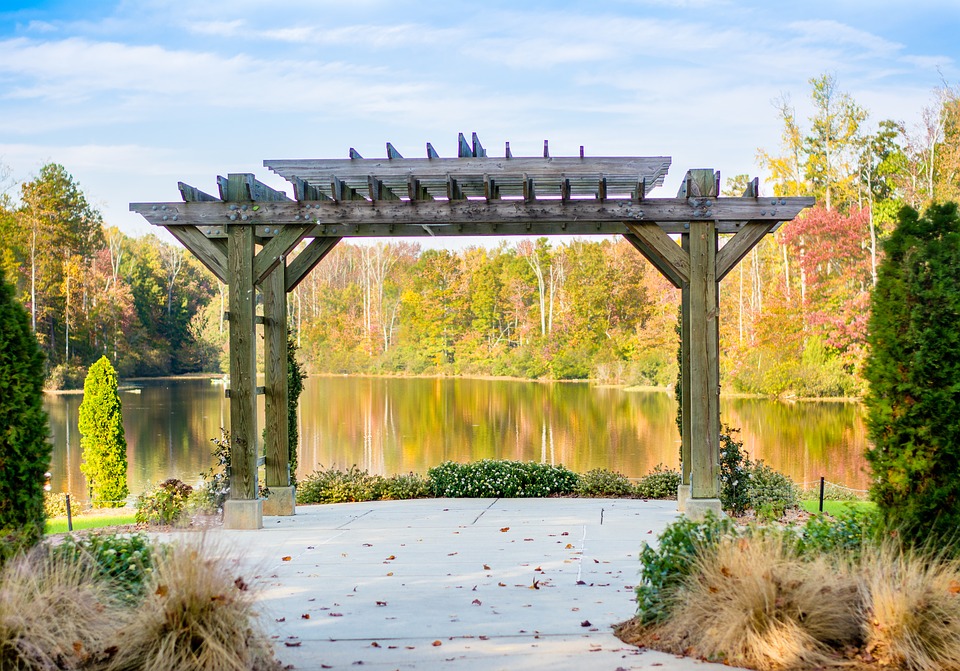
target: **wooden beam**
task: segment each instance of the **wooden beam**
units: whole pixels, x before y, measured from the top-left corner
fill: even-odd
[[[474,157],[481,158],[485,158],[487,155],[479,140],[477,133],[473,131],[472,136],[472,152]]]
[[[265,323],[264,329],[265,401],[265,466],[267,487],[286,487],[290,485],[288,435],[287,323],[287,315],[284,265],[280,264],[273,268],[261,285]]]
[[[361,160],[364,158],[352,147],[350,147],[348,152],[349,160]]]
[[[170,233],[203,263],[220,282],[227,283],[227,251],[223,241],[208,238],[195,227],[188,226],[178,227],[168,229]]]
[[[509,141],[508,141],[506,142],[505,143],[505,158],[510,159],[514,158],[513,157]]]
[[[421,223],[431,226],[437,235],[478,235],[527,234],[529,224],[539,235],[562,234],[621,234],[630,232],[627,222],[655,222],[667,233],[684,233],[691,220],[704,219],[716,220],[720,233],[737,233],[745,220],[755,223],[788,221],[814,202],[812,198],[752,199],[748,198],[650,199],[640,202],[627,199],[594,200],[574,198],[566,202],[555,199],[541,199],[525,202],[521,199],[481,200],[440,200],[415,206],[405,201],[368,201],[360,196],[361,200],[338,202],[329,201],[261,203],[239,214],[229,203],[134,203],[129,206],[152,224],[169,227],[186,225],[199,227],[206,236],[225,237],[225,228],[235,223],[250,222],[273,227],[289,224],[302,225],[304,208],[309,208],[310,219],[318,223],[312,235],[335,237],[361,237],[418,236]]]
[[[473,158],[474,156],[472,148],[462,133],[458,133],[458,158]]]
[[[718,173],[711,169],[690,169],[686,174],[678,191],[678,198],[694,198],[715,197],[719,196],[717,184],[718,180]]]
[[[690,486],[691,478],[691,437],[692,433],[690,421],[691,415],[690,358],[691,354],[690,343],[691,339],[690,306],[690,287],[689,282],[683,282],[681,289],[681,332],[680,355],[680,382],[681,437],[681,484]],[[688,255],[690,250],[689,234],[682,234],[681,239],[681,247]]]
[[[389,188],[385,187],[382,181],[371,175],[368,180],[370,201],[387,200],[399,201],[401,198]]]
[[[279,265],[283,265],[285,257],[303,240],[311,229],[313,225],[303,225],[301,226],[286,226],[280,229],[280,233],[267,241],[256,255],[254,262],[253,272],[254,284],[260,286],[267,275]]]
[[[439,155],[434,148],[431,143],[427,142],[426,145],[427,155],[428,159],[435,159],[439,158]]]
[[[672,265],[663,263],[661,257],[639,237],[631,232],[623,236],[641,255],[657,268],[657,270],[677,288],[681,288],[684,282],[682,277],[677,274]]]
[[[462,190],[458,182],[455,178],[448,176],[447,179],[447,195],[448,201],[466,201],[467,199]]]
[[[178,182],[178,187],[184,202],[214,202],[219,200],[219,199],[183,182]]]
[[[339,203],[345,201],[361,201],[366,200],[358,192],[336,176],[331,179],[331,188],[333,196],[333,200]]]
[[[643,244],[656,260],[651,262],[669,279],[677,285],[690,280],[690,262],[689,255],[661,229],[658,224],[648,222],[646,223],[628,223],[627,227]]]
[[[253,283],[254,234],[253,226],[233,226],[228,233],[228,273],[230,318],[229,325],[231,392],[230,397],[231,457],[230,498],[243,500],[256,499],[258,495],[256,477],[257,441],[255,388],[256,374],[256,334],[254,322],[256,292]]]
[[[285,278],[286,284],[285,291],[290,293],[306,276],[335,246],[342,238],[314,238],[299,254],[288,263]]]
[[[393,146],[390,142],[386,143],[387,158],[390,160],[398,159],[402,159],[403,157]]]
[[[334,159],[268,160],[263,162],[266,167],[288,180],[297,177],[319,184],[329,183],[334,175],[343,180],[366,182],[367,177],[372,174],[385,181],[398,180],[405,181],[411,174],[424,181],[431,179],[445,179],[447,175],[460,178],[488,174],[502,180],[504,175],[520,175],[526,172],[530,177],[555,179],[564,174],[571,179],[581,174],[592,179],[601,174],[611,179],[617,176],[631,179],[633,184],[646,177],[648,189],[661,185],[670,165],[670,158],[661,156],[647,157],[557,157],[544,159],[539,157],[511,157],[509,161],[499,158],[473,158],[471,145],[460,134],[459,158],[407,158],[400,160],[370,159]]]
[[[771,223],[757,223],[749,222],[726,243],[717,253],[717,266],[716,273],[718,282],[722,280],[775,226]]]
[[[292,181],[294,187],[296,200],[299,201],[318,201],[316,200],[326,201],[331,200],[328,196],[323,193],[320,188],[300,178],[295,178]]]

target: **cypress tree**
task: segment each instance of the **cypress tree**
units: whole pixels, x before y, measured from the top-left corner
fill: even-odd
[[[5,537],[14,536],[17,540],[31,544],[39,539],[44,530],[44,474],[50,463],[51,453],[47,415],[42,407],[44,372],[44,356],[32,332],[28,312],[15,300],[13,288],[6,281],[0,267],[0,532]]]
[[[121,402],[117,390],[118,385],[116,372],[107,357],[103,357],[91,366],[84,383],[84,397],[79,409],[79,426],[83,459],[81,469],[86,478],[94,507],[121,507],[129,493],[126,480],[127,472],[126,444],[122,418]]]
[[[956,204],[933,205],[921,216],[909,207],[900,211],[898,226],[884,246],[885,255],[873,295],[868,338],[870,349],[864,373],[871,386],[867,395],[868,429],[873,445],[866,454],[875,478],[871,491],[887,522],[913,543],[939,543],[960,541],[960,382],[960,220]]]

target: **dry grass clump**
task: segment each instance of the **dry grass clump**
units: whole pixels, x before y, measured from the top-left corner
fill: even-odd
[[[0,670],[43,671],[84,668],[95,663],[100,651],[109,643],[125,616],[103,581],[97,580],[94,568],[89,562],[55,556],[44,548],[38,548],[34,553],[11,560],[0,573]]]
[[[798,557],[793,544],[776,534],[722,539],[716,547],[698,554],[693,570],[676,593],[669,619],[657,632],[662,645],[671,650],[765,670],[774,669],[807,669],[831,666],[838,662],[836,647],[858,643],[861,638],[861,600],[856,578],[849,566],[820,559],[804,560]]]
[[[888,542],[865,557],[863,571],[863,590],[867,598],[867,608],[864,615],[866,649],[881,665],[914,671],[948,671],[960,669],[960,563],[944,557],[900,550]]]
[[[147,593],[128,626],[121,631],[117,639],[118,650],[106,668],[111,671],[258,671],[278,668],[274,660],[269,640],[258,627],[252,594],[243,580],[230,573],[228,564],[210,557],[203,543],[175,545],[158,557]]]

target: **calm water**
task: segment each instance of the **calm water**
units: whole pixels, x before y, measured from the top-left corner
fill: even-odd
[[[540,461],[564,465],[577,472],[606,467],[637,478],[661,463],[677,468],[679,438],[674,424],[675,402],[663,392],[631,392],[576,383],[543,383],[499,380],[314,377],[307,379],[300,410],[300,478],[319,467],[357,465],[373,473],[424,472],[444,460],[466,461],[491,458]],[[761,458],[799,483],[816,481],[822,474],[830,481],[865,490],[868,480],[863,453],[867,444],[861,405],[817,402],[788,404],[756,399],[721,399],[722,421],[742,429],[741,436],[751,457]],[[177,477],[193,484],[211,464],[211,440],[229,420],[229,401],[223,397],[223,388],[206,380],[168,380],[139,383],[139,393],[121,391],[128,451],[129,485],[135,495],[166,478]],[[53,491],[68,491],[79,500],[87,498],[81,469],[77,413],[82,395],[46,396],[54,446],[51,470]]]

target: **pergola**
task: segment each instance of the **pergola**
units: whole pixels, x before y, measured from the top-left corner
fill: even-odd
[[[428,142],[425,158],[404,158],[387,142],[387,158],[365,159],[351,148],[347,159],[267,160],[263,165],[291,182],[295,199],[256,180],[252,173],[217,177],[218,197],[180,182],[183,202],[132,203],[130,207],[153,225],[163,226],[229,287],[230,405],[231,458],[230,497],[224,508],[224,527],[238,529],[261,529],[263,514],[293,515],[295,508],[288,463],[286,346],[287,340],[287,296],[343,237],[622,235],[682,292],[682,481],[678,507],[693,517],[719,508],[719,283],[762,238],[815,202],[813,198],[760,197],[756,178],[741,197],[719,197],[719,174],[711,169],[688,170],[676,198],[649,198],[650,190],[661,185],[671,162],[669,157],[587,157],[551,157],[546,141],[542,157],[514,157],[507,142],[504,157],[489,157],[474,133],[470,143],[461,133],[457,158],[441,158]],[[265,469],[269,498],[258,499],[256,394],[265,394]],[[265,387],[256,387],[256,325],[264,329]],[[262,316],[256,313],[258,288],[262,299]],[[309,241],[296,255],[292,252],[305,240]],[[720,246],[720,234],[731,235]]]

